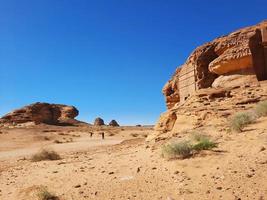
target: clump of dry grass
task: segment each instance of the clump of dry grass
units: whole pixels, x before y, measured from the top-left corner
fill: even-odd
[[[263,101],[257,104],[254,110],[255,110],[255,114],[256,113],[258,117],[267,116],[267,100]]]
[[[196,151],[207,150],[213,149],[213,148],[217,147],[217,144],[214,142],[206,135],[195,132],[195,133],[192,134],[192,136],[194,144],[192,145],[192,149]]]
[[[181,142],[175,142],[168,144],[164,145],[162,148],[162,156],[169,159],[178,158],[184,159],[190,157],[192,154],[192,145],[187,141],[183,141]]]
[[[59,198],[55,195],[49,192],[46,187],[41,187],[40,189],[39,187],[37,194],[38,200],[58,200]]]
[[[205,150],[209,150],[214,148],[217,147],[217,144],[209,139],[210,138],[204,138],[202,139],[198,142],[195,144],[194,144],[192,148],[197,151]]]
[[[44,160],[57,160],[61,159],[60,155],[54,151],[52,150],[45,149],[41,149],[41,150],[32,156],[31,159],[34,162],[36,162]]]
[[[247,112],[240,112],[236,114],[231,118],[229,124],[230,122],[230,128],[235,131],[238,132],[242,132],[246,125],[250,124],[256,120],[256,116],[254,112],[249,111]]]
[[[164,158],[171,159],[177,158],[184,159],[196,154],[203,150],[210,150],[218,146],[217,145],[217,144],[211,140],[208,136],[201,134],[197,133],[193,133],[192,136],[191,140],[186,141],[186,140],[179,142],[173,142],[162,146],[162,155]]]
[[[235,131],[238,132],[242,132],[245,127],[249,124],[253,123],[255,121],[259,118],[263,116],[267,116],[267,100],[266,100],[257,104],[254,109],[248,110],[250,111],[236,113],[233,117],[230,118],[229,123],[230,129]]]
[[[208,136],[197,132],[193,132],[191,135],[192,139],[193,140],[198,142],[208,138]]]

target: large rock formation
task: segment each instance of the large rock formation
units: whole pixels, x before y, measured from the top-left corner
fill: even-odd
[[[252,93],[253,89],[249,87],[254,85],[257,91],[261,91],[257,86],[258,82],[255,75],[255,62],[256,64],[254,52],[258,52],[262,53],[262,50],[256,51],[263,46],[258,42],[261,35],[259,35],[260,30],[267,30],[267,20],[254,26],[244,28],[224,36],[215,39],[195,49],[182,66],[178,67],[173,75],[163,88],[163,92],[168,110],[160,116],[159,120],[155,127],[156,134],[167,133],[174,134],[199,125],[199,121],[211,116],[219,117],[228,115],[231,109],[236,109],[239,101],[249,102],[254,99],[265,99],[258,93]],[[228,102],[230,106],[224,108],[224,103],[219,103],[222,101]],[[246,91],[248,95],[243,97]],[[246,107],[243,104],[240,108]]]
[[[163,89],[163,93],[165,96],[168,109],[172,108],[178,102],[186,100],[195,90],[211,87],[215,79],[221,75],[252,73],[252,75],[254,70],[253,68],[251,51],[249,47],[249,39],[255,34],[257,30],[267,26],[267,20],[261,23],[254,26],[244,28],[224,36],[218,38],[195,49],[183,65],[177,68],[173,76],[165,85]]]
[[[38,102],[36,103],[35,103],[13,111],[0,118],[0,123],[9,124],[20,124],[30,122],[37,124],[43,123],[48,124],[55,124],[53,125],[68,123],[72,124],[73,123],[77,122],[74,118],[79,114],[78,110],[73,106],[69,106],[60,104],[56,104],[42,103]]]
[[[109,126],[118,127],[119,125],[116,120],[111,120],[109,124]]]
[[[105,125],[104,120],[102,118],[98,117],[97,117],[94,122],[94,126],[100,126]]]

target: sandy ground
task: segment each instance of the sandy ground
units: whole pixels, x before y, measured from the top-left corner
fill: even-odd
[[[152,132],[152,128],[135,127],[105,128],[106,140],[101,139],[100,135],[96,134],[91,138],[89,134],[91,130],[84,128],[46,127],[11,129],[2,129],[0,136],[0,200],[29,200],[37,199],[36,195],[39,187],[44,186],[52,193],[56,194],[60,200],[79,200],[87,199],[110,200],[125,200],[129,199],[146,200],[153,200],[162,199],[167,200],[224,199],[228,200],[247,199],[255,199],[260,200],[267,199],[267,118],[262,118],[255,123],[251,125],[242,133],[232,133],[224,131],[224,127],[206,127],[202,130],[212,137],[220,145],[213,151],[204,151],[199,155],[183,160],[166,160],[161,157],[160,143],[145,143],[145,137]],[[31,162],[29,158],[35,152],[44,147],[48,147],[58,152],[61,156],[62,160],[52,161]],[[188,136],[181,134],[178,140]],[[56,139],[63,143],[55,143]],[[102,130],[93,130],[96,133]]]

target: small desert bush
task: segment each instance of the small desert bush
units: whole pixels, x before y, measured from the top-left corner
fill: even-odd
[[[31,159],[34,162],[36,162],[44,160],[58,160],[60,159],[60,155],[54,151],[45,149],[43,149],[41,150],[32,156]]]
[[[193,149],[197,151],[205,150],[209,150],[218,146],[217,145],[216,143],[212,141],[206,136],[206,137],[201,138],[197,143],[192,146],[192,150]]]
[[[267,100],[265,101],[263,101],[257,104],[255,108],[255,113],[256,113],[258,117],[267,116]]]
[[[38,198],[38,200],[58,200],[58,197],[53,194],[50,193],[47,189],[48,188],[42,187],[38,190],[37,196]]]
[[[197,132],[193,132],[192,135],[191,134],[193,140],[198,142],[204,140],[204,139],[208,139],[208,136],[205,135]]]
[[[174,142],[167,144],[162,146],[162,156],[165,158],[170,159],[179,158],[184,159],[189,157],[198,153],[202,150],[210,150],[218,146],[217,145],[217,144],[211,140],[210,140],[208,136],[201,134],[197,133],[193,133],[192,135],[192,139],[188,141]]]
[[[192,145],[187,141],[184,141],[180,142],[175,142],[168,144],[164,145],[162,148],[162,156],[169,159],[176,158],[182,158],[182,159],[190,157],[192,153]]]
[[[196,151],[207,150],[209,150],[213,148],[217,147],[217,144],[214,142],[210,140],[209,136],[196,132],[195,131],[192,135],[192,138],[195,143],[192,145],[192,149]]]
[[[242,132],[245,126],[252,123],[254,120],[255,122],[256,117],[254,113],[252,112],[240,112],[236,114],[230,119],[230,125],[231,129],[238,132]]]

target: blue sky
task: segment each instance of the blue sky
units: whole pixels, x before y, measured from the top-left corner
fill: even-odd
[[[56,0],[0,0],[0,116],[12,110],[37,101],[75,105],[80,111],[79,119],[90,122],[96,117],[100,116],[107,122],[115,118],[120,124],[150,124],[155,123],[161,112],[166,110],[161,90],[166,81],[170,78],[176,67],[182,64],[195,47],[215,38],[245,26],[255,24],[267,18],[266,13],[267,1],[263,0],[244,1],[216,0],[153,0]]]

